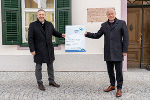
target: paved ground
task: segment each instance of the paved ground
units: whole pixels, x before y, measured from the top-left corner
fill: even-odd
[[[142,69],[129,69],[128,72],[124,72],[123,96],[119,98],[115,98],[115,91],[114,91],[107,93],[103,92],[103,89],[107,87],[109,82],[107,72],[55,72],[55,77],[56,81],[62,86],[60,88],[56,88],[48,86],[47,76],[47,72],[43,72],[43,78],[44,84],[46,88],[46,91],[40,91],[37,87],[35,79],[34,72],[0,72],[0,100],[150,100],[150,71],[149,71]]]

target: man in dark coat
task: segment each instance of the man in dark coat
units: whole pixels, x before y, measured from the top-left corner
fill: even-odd
[[[38,86],[39,89],[44,91],[45,89],[45,88],[42,81],[42,72],[41,74],[42,68],[42,63],[47,63],[47,66],[49,85],[56,87],[60,87],[60,85],[56,84],[54,80],[54,76],[53,63],[54,59],[55,61],[54,53],[54,49],[52,41],[52,35],[53,35],[60,38],[65,38],[65,34],[62,34],[58,32],[54,29],[54,27],[51,22],[46,21],[45,18],[46,13],[45,12],[43,9],[39,9],[37,13],[37,21],[33,22],[29,25],[28,38],[28,42],[31,54],[34,56],[34,62],[36,63],[35,74],[37,80]]]
[[[108,9],[107,12],[108,21],[102,24],[100,29],[97,33],[93,33],[87,32],[86,31],[85,36],[89,38],[98,39],[103,35],[104,35],[104,60],[106,61],[107,65],[108,74],[110,79],[110,86],[106,89],[103,91],[108,92],[112,90],[115,90],[115,82],[117,79],[117,88],[116,97],[118,97],[122,96],[122,90],[121,92],[123,82],[122,65],[123,57],[127,55],[128,47],[128,40],[129,42],[128,36],[128,32],[127,27],[125,21],[121,20],[118,20],[116,17],[116,13],[114,9]],[[116,74],[116,78],[115,80],[114,67],[115,66]]]

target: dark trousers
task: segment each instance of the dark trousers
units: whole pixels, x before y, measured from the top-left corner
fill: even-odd
[[[122,61],[106,61],[107,65],[107,68],[110,81],[111,86],[115,86],[115,82],[117,79],[117,89],[122,89],[123,79],[122,66]],[[115,76],[114,71],[114,67],[115,65],[116,75],[116,79]]]
[[[35,74],[37,81],[38,84],[43,83],[42,80],[42,64],[37,64],[36,62],[36,64],[35,68],[36,66],[35,70]],[[48,77],[48,79],[50,83],[54,82],[54,73],[53,66],[53,62],[49,63],[47,63],[47,71],[49,79]]]

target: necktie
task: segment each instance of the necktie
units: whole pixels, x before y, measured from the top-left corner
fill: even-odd
[[[111,29],[112,27],[112,23],[110,23]]]

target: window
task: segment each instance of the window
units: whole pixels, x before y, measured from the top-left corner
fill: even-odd
[[[36,12],[41,8],[45,10],[46,12],[46,20],[52,22],[55,27],[55,8],[54,4],[55,6],[54,0],[22,0],[22,39],[23,41],[21,42],[26,43],[28,42],[28,32],[29,24],[32,22],[37,20]],[[56,42],[55,37],[53,37],[53,42]]]
[[[62,32],[60,33],[65,33],[65,25],[71,25],[71,0],[2,0],[1,7],[2,5],[2,41],[3,45],[19,45],[23,46],[23,44],[28,44],[27,43],[28,39],[28,28],[30,23],[36,20],[37,20],[36,15],[37,10],[41,8],[45,10],[46,12],[46,20],[51,21],[55,27],[57,31]],[[64,43],[64,39],[60,38],[57,38],[53,37],[53,43],[56,45],[62,44]],[[25,45],[26,46],[28,45]]]

